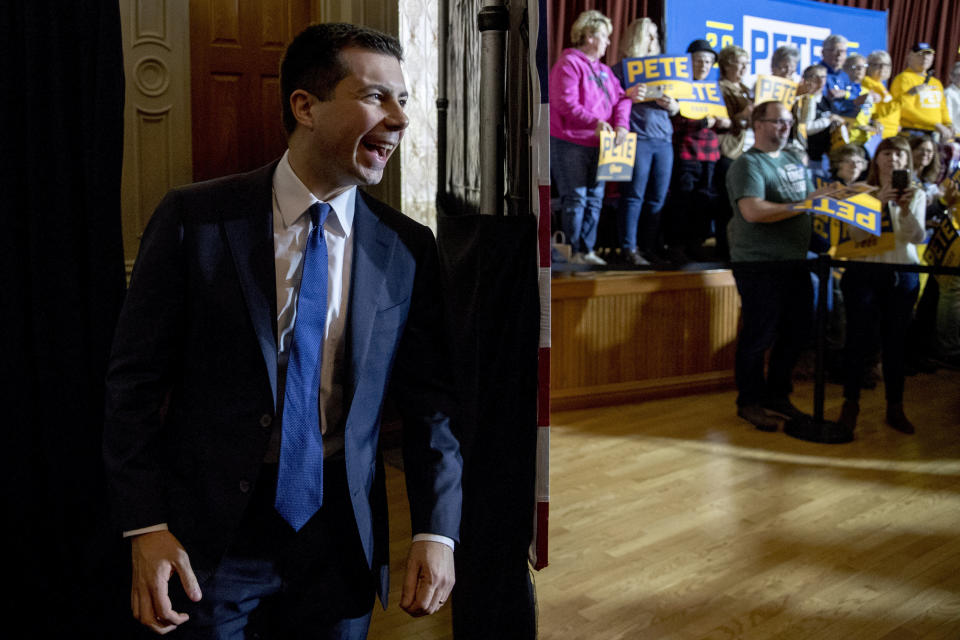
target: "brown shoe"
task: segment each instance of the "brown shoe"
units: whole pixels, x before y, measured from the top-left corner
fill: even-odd
[[[859,406],[858,402],[847,400],[845,400],[842,406],[841,412],[837,422],[842,426],[852,432],[855,429],[859,411]]]
[[[903,403],[892,403],[887,405],[886,416],[886,421],[889,426],[902,433],[907,434],[915,434],[915,427],[904,414]]]

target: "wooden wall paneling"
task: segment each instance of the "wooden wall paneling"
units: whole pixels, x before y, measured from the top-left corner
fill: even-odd
[[[553,405],[558,408],[599,404],[727,385],[732,379],[733,356],[739,311],[739,300],[731,274],[727,271],[698,273],[672,272],[556,278],[552,281],[552,336],[551,389]]]
[[[188,50],[182,44],[189,35],[189,16],[186,3],[161,0],[120,0],[120,9],[126,83],[124,125],[124,151],[121,193],[121,210],[125,260],[129,274],[139,247],[139,240],[152,212],[166,191],[172,187],[190,182],[192,174],[190,90]]]
[[[171,114],[169,109],[163,109],[153,112],[139,109],[137,113],[136,126],[133,131],[134,138],[133,142],[137,152],[137,168],[138,200],[136,228],[142,231],[149,220],[149,214],[170,187],[172,168],[170,164]]]

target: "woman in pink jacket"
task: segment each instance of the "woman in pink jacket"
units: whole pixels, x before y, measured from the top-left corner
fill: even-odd
[[[551,71],[549,80],[551,152],[551,174],[561,200],[561,227],[573,251],[571,263],[603,265],[605,261],[594,253],[594,247],[605,185],[596,179],[599,150],[599,137],[601,130],[616,131],[618,145],[623,140],[628,130],[631,99],[627,96],[609,67],[600,61],[607,48],[612,27],[611,21],[598,11],[588,10],[580,14],[571,28],[571,39],[575,47],[564,49]]]

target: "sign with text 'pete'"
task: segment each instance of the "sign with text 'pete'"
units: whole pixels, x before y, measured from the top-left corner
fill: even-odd
[[[710,116],[717,118],[728,118],[724,100],[715,80],[701,82],[692,80],[692,64],[689,54],[673,55],[667,54],[640,58],[626,58],[621,61],[623,82],[625,89],[642,82],[647,85],[644,101],[654,100],[666,95],[679,101],[681,116],[692,119],[700,119]]]
[[[860,9],[805,0],[731,0],[727,2],[712,0],[665,0],[666,50],[682,51],[695,39],[706,39],[716,51],[730,45],[738,45],[749,53],[750,63],[744,83],[752,87],[758,74],[770,74],[770,62],[774,50],[783,45],[793,45],[801,52],[797,72],[820,60],[823,40],[832,33],[844,35],[850,42],[848,52],[867,55],[874,50],[887,48],[887,12]],[[716,66],[709,77],[716,78]]]
[[[610,131],[600,131],[600,144],[597,175],[597,179],[601,181],[628,182],[633,179],[633,169],[636,155],[637,137],[636,133],[631,132],[627,133],[625,139],[621,145],[615,145],[615,133]]]

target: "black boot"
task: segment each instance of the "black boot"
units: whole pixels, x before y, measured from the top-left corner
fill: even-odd
[[[915,434],[915,427],[904,414],[903,403],[899,403],[888,403],[886,413],[886,421],[892,428],[905,434]]]

